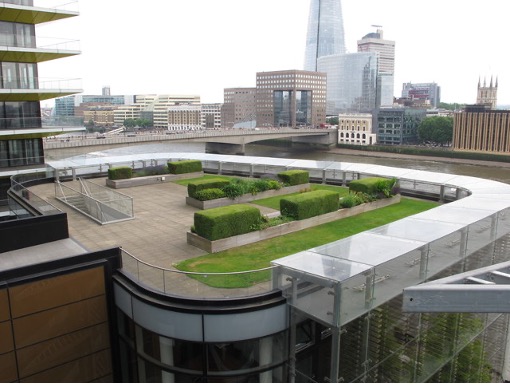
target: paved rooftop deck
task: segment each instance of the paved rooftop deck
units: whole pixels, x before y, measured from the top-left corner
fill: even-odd
[[[125,188],[118,191],[133,198],[135,219],[103,225],[98,223],[56,199],[54,184],[50,183],[31,187],[31,191],[67,214],[70,237],[85,249],[91,252],[114,247],[121,247],[130,254],[142,261],[162,268],[173,269],[173,264],[186,259],[207,254],[207,252],[187,244],[186,235],[193,223],[194,212],[199,210],[185,204],[187,188],[172,182]],[[165,282],[167,291],[177,294],[196,296],[228,297],[260,292],[260,288],[255,287],[243,290],[216,289],[209,293],[210,289],[194,280],[182,275],[174,276]],[[147,284],[157,287],[161,280],[157,272],[155,276],[146,275],[143,280]],[[105,186],[105,178],[89,179],[94,183]],[[64,184],[79,190],[78,182],[65,182]],[[256,206],[264,213],[271,213],[272,209]]]

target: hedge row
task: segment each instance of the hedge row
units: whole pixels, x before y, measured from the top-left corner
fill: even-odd
[[[392,189],[396,183],[396,179],[391,179],[380,177],[372,177],[368,178],[364,178],[359,180],[354,180],[349,183],[349,192],[358,192],[367,194],[372,195],[381,195],[385,197],[390,197],[392,194]]]
[[[203,170],[201,161],[197,160],[181,160],[179,161],[167,162],[169,173],[172,174],[182,174],[195,172],[199,172]]]
[[[132,171],[131,167],[125,166],[120,166],[116,167],[112,167],[108,169],[108,178],[111,180],[130,179],[132,176]]]
[[[278,178],[286,185],[291,186],[302,184],[309,183],[309,172],[304,170],[290,170],[282,172],[277,174]]]
[[[324,190],[318,190],[316,191],[308,192],[288,197],[280,200],[280,211],[282,215],[290,217],[296,220],[300,220],[335,211],[339,209],[339,194],[336,192]]]
[[[225,238],[250,232],[256,226],[260,223],[261,219],[260,210],[250,205],[239,204],[229,206],[210,209],[199,211],[194,214],[194,227],[196,234],[211,241]]]
[[[225,179],[219,178],[210,178],[212,179],[199,180],[188,184],[187,188],[188,192],[188,196],[192,198],[199,199],[197,196],[197,193],[203,190],[210,189],[220,189],[228,185],[230,181]]]

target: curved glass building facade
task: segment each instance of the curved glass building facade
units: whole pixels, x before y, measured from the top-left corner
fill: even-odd
[[[341,0],[311,0],[310,6],[306,44],[304,69],[308,71],[317,71],[317,59],[324,56],[346,53],[341,4]]]
[[[330,55],[317,60],[318,71],[326,73],[328,77],[327,98],[327,106],[326,113],[330,115],[348,112],[372,112],[376,107],[377,85],[377,69],[378,63],[377,54],[372,52],[360,52],[358,53],[335,55]]]

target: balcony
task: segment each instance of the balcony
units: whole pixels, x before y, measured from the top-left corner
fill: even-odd
[[[2,84],[4,88],[0,88],[0,102],[13,101],[39,101],[81,93],[83,92],[81,85],[81,79],[64,79],[46,78],[20,79],[8,79],[0,78],[0,87]]]
[[[0,2],[0,20],[4,21],[29,24],[37,24],[54,21],[71,17],[78,16],[78,0],[72,0],[63,5],[61,1],[49,0],[38,0],[34,1],[28,0],[13,0],[9,1]]]
[[[0,119],[0,140],[20,139],[39,138],[57,135],[65,133],[86,131],[82,117],[51,116],[53,117],[28,117],[6,118]]]
[[[37,37],[38,47],[32,47],[8,45],[0,45],[0,62],[12,62],[37,63],[78,55],[81,53],[80,48],[80,42],[77,40]]]

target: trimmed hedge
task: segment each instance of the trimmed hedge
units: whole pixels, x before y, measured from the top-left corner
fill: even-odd
[[[212,179],[201,180],[188,184],[187,188],[189,197],[197,199],[196,194],[200,191],[208,189],[218,188],[220,189],[230,183],[230,181],[225,179],[219,178],[210,178]]]
[[[226,197],[226,196],[225,192],[221,189],[217,188],[208,188],[210,189],[206,189],[195,192],[195,199],[196,199],[200,201],[205,201],[217,199]]]
[[[330,212],[337,211],[339,208],[339,193],[333,191],[323,190],[318,190],[316,191],[308,192],[284,198],[280,200],[280,211],[283,216],[287,216],[297,220],[305,219]]]
[[[296,185],[309,183],[309,172],[304,170],[289,170],[287,171],[281,172],[277,174],[278,178],[285,184],[289,186],[293,186]]]
[[[112,167],[108,169],[108,179],[112,180],[129,179],[132,177],[132,168],[127,166],[119,166],[117,167]]]
[[[201,161],[197,160],[182,160],[180,161],[173,161],[167,163],[169,172],[171,174],[182,174],[194,172],[199,172],[203,170]]]
[[[261,219],[260,210],[252,206],[243,204],[237,204],[224,207],[215,208],[199,211],[194,214],[194,230],[198,235],[211,241],[225,238],[250,232],[256,226],[260,223]]]
[[[379,177],[370,177],[352,181],[349,184],[349,192],[359,192],[371,195],[374,194],[381,194],[387,197],[391,196],[392,189],[396,182],[396,179],[391,179]]]

